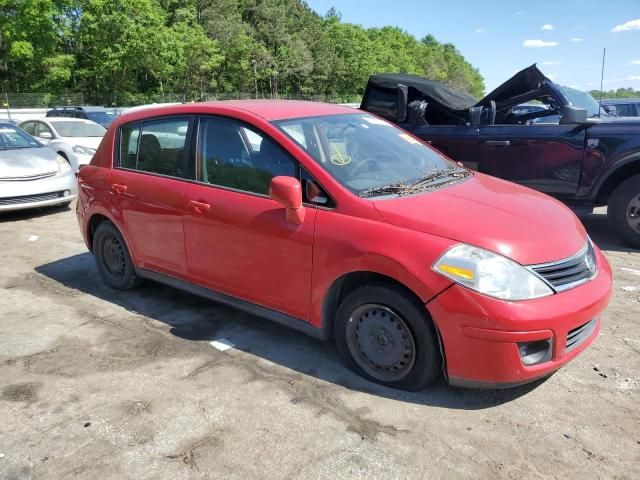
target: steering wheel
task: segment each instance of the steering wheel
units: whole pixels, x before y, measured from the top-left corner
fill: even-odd
[[[396,163],[397,159],[393,155],[386,153],[378,153],[371,157],[367,160],[360,163],[356,166],[353,169],[350,173],[351,177],[356,177],[360,174],[367,168],[369,172],[383,171],[387,170],[379,165],[382,163]],[[374,169],[369,169],[374,165],[375,165]]]

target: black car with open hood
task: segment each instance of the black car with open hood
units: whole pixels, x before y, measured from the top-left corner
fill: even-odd
[[[624,118],[609,114],[590,94],[555,83],[541,72],[535,64],[519,72],[480,100],[438,82],[407,74],[381,74],[370,77],[362,102],[361,108],[393,122],[430,144],[451,158],[481,172],[515,182],[549,194],[576,208],[591,208],[608,204],[608,215],[615,230],[627,243],[640,248],[640,118]]]

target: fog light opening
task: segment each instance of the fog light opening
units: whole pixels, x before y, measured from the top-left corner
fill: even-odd
[[[63,193],[64,198],[65,197],[69,197],[70,196],[70,192],[69,190],[65,190]]]
[[[552,356],[552,339],[546,339],[530,342],[526,342],[518,343],[518,348],[522,363],[526,366],[531,366],[550,361]]]

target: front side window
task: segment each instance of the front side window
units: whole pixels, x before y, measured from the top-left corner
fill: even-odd
[[[120,128],[119,143],[119,166],[123,168],[187,179],[195,179],[193,164],[188,153],[188,144],[187,140],[190,123],[189,119],[179,118],[181,119],[164,119],[126,125]]]
[[[32,135],[35,135],[35,122],[29,121],[31,122],[26,122],[20,125],[20,127],[28,133]]]
[[[419,140],[389,123],[375,116],[363,113],[356,113],[282,120],[274,123],[312,157],[321,166],[339,182],[353,193],[365,197],[395,193],[404,194],[417,191],[433,179],[440,181],[445,178],[465,176],[469,173],[460,173],[457,166]]]
[[[201,163],[202,179],[205,183],[261,194],[268,194],[271,179],[275,176],[296,176],[296,163],[273,140],[261,133],[237,121],[225,118],[203,118],[200,122],[198,156]]]
[[[43,123],[41,122],[37,122],[35,128],[36,132],[36,136],[40,136],[44,133],[48,133],[48,134],[52,135],[52,133],[49,127]]]

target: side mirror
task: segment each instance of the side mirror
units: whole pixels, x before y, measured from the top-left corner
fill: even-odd
[[[300,183],[296,178],[288,176],[275,176],[271,181],[269,192],[271,199],[283,205],[286,209],[286,218],[288,222],[299,225],[303,223],[305,216],[305,209],[302,204],[302,187]]]
[[[49,132],[44,131],[46,132],[41,132],[38,136],[39,138],[46,139],[52,139],[52,134]]]
[[[587,111],[588,110],[567,105],[562,108],[561,116],[559,124],[563,125],[572,124],[581,124],[586,123],[587,115]]]

